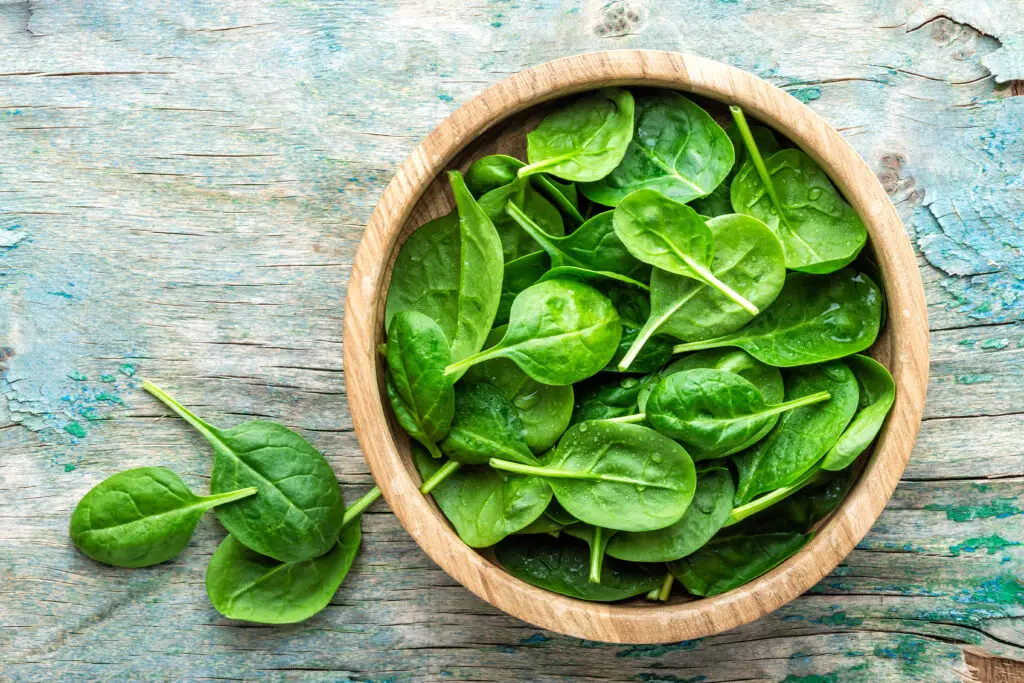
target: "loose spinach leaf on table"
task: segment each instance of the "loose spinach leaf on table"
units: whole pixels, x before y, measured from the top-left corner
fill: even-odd
[[[388,291],[385,312],[385,329],[389,328],[395,315],[403,311],[415,311],[427,316],[436,322],[449,340],[454,338],[458,322],[459,301],[460,243],[459,221],[456,212],[428,222],[411,234],[401,249],[396,260]]]
[[[651,311],[633,346],[637,354],[653,335],[660,332],[688,341],[702,340],[732,333],[747,324],[753,318],[748,311],[725,296],[717,289],[695,279],[656,268],[651,275]],[[785,268],[780,244],[772,232],[756,219],[733,214],[712,219],[706,223],[716,247],[710,270],[721,280],[761,309],[769,307],[782,290],[785,279]],[[630,367],[634,356],[627,354],[621,364]]]
[[[572,515],[583,522],[604,528],[629,531],[646,531],[665,527],[679,520],[689,505],[695,490],[695,470],[691,459],[682,446],[653,430],[639,425],[599,421],[582,423],[571,426],[539,468],[493,459],[490,466],[503,470],[542,477],[550,484],[559,503]]]
[[[603,368],[615,353],[621,336],[621,327],[618,314],[607,297],[588,285],[568,280],[552,280],[533,285],[522,292],[513,302],[506,334],[498,344],[448,367],[446,374],[460,374],[474,364],[496,358],[509,358],[533,379],[543,384],[559,386],[572,384],[595,374]]]
[[[668,565],[671,572],[692,595],[707,597],[720,594],[737,588],[755,579],[773,569],[794,554],[809,540],[810,536],[792,533],[780,533],[751,536],[735,536],[713,539],[703,547],[690,555]]]
[[[390,373],[386,387],[390,402],[400,424],[411,436],[425,446],[434,457],[441,457],[436,445],[448,432],[452,423],[455,399],[451,379],[445,375],[445,369],[451,360],[448,342],[441,329],[428,317],[414,311],[402,311],[394,317],[388,331],[386,357]]]
[[[489,155],[478,160],[472,164],[466,175],[466,182],[474,197],[479,198],[487,192],[509,184],[517,177],[519,169],[525,166],[524,162],[506,155]],[[584,220],[579,211],[578,193],[575,184],[556,181],[546,174],[540,173],[529,176],[532,185],[557,207],[573,226],[579,226]]]
[[[487,192],[478,201],[480,207],[492,222],[501,240],[504,260],[508,262],[530,253],[540,250],[540,246],[506,211],[507,204],[512,201],[529,216],[544,234],[556,236],[564,235],[564,225],[561,214],[555,206],[534,189],[528,178],[515,178],[512,182]]]
[[[258,488],[258,495],[216,508],[217,518],[228,531],[249,548],[283,562],[302,562],[326,553],[335,543],[342,525],[344,506],[341,490],[330,466],[321,453],[295,432],[279,424],[265,421],[250,421],[226,430],[216,428],[197,417],[152,383],[145,381],[143,387],[196,429],[212,446],[215,454],[211,477],[211,492],[218,494],[250,487]]]
[[[549,254],[553,268],[569,266],[597,271],[607,271],[621,274],[635,280],[646,280],[651,268],[635,258],[620,240],[614,229],[613,212],[607,211],[591,218],[573,232],[563,237],[553,236],[546,233],[515,203],[509,203],[506,209],[511,217]]]
[[[609,540],[615,535],[617,531],[582,523],[578,523],[564,528],[566,534],[586,542],[590,550],[589,574],[588,579],[593,583],[601,583],[602,569]]]
[[[779,295],[771,306],[747,325],[736,332],[707,340],[678,345],[674,348],[677,353],[722,347],[740,347],[763,362],[780,367],[789,367],[823,362],[843,357],[866,349],[875,341],[879,330],[882,298],[878,286],[868,277],[849,268],[826,275],[813,275],[802,273],[790,273]]]
[[[823,469],[835,471],[848,467],[870,444],[878,433],[895,400],[895,385],[892,377],[885,367],[869,357],[861,355],[853,355],[844,359],[844,363],[851,369],[857,380],[859,388],[859,409],[839,439],[826,455],[821,465]]]
[[[608,559],[603,563],[601,584],[589,581],[590,567],[590,554],[587,545],[574,539],[561,538],[557,539],[546,536],[511,536],[496,546],[496,558],[511,575],[528,583],[562,595],[597,602],[612,602],[644,594],[660,586],[664,577],[659,573],[652,573],[639,565]]]
[[[856,379],[848,367],[839,360],[827,363],[792,369],[785,376],[786,400],[791,401],[823,391],[830,393],[830,400],[798,408],[783,414],[774,428],[765,438],[734,457],[739,474],[736,503],[741,505],[750,501],[758,494],[787,486],[817,463],[835,443],[851,420],[857,408],[859,392]]]
[[[111,565],[123,567],[142,567],[157,564],[172,558],[185,548],[203,514],[209,509],[254,495],[257,491],[255,486],[209,496],[196,496],[175,472],[161,467],[144,467],[119,472],[99,483],[84,496],[75,508],[70,520],[70,536],[76,547],[92,559]]]
[[[574,387],[575,403],[571,424],[589,421],[616,418],[634,414],[639,412],[638,404],[639,398],[645,387],[654,385],[657,381],[657,375],[652,374],[642,377],[619,377],[604,375],[599,375],[583,384]]]
[[[530,164],[518,170],[520,177],[545,171],[561,179],[579,182],[595,181],[607,175],[620,163],[633,136],[634,99],[628,90],[620,88],[603,88],[580,98],[546,117],[537,128],[527,134],[527,157]]]
[[[756,386],[739,375],[718,369],[698,368],[670,374],[659,381],[648,399],[644,415],[648,423],[658,431],[684,444],[687,448],[694,447],[704,453],[724,453],[743,446],[786,412],[805,406],[830,400],[829,391],[820,391],[778,404],[767,403]]]
[[[640,189],[630,194],[618,204],[613,213],[613,224],[616,235],[635,258],[663,270],[697,280],[712,287],[753,315],[757,315],[760,309],[711,272],[715,246],[712,234],[704,219],[690,207],[668,198],[653,190]]]
[[[474,382],[480,381],[489,383],[502,392],[518,414],[522,422],[525,442],[533,452],[540,453],[552,447],[568,426],[572,415],[574,402],[573,386],[549,386],[532,379],[513,362],[504,358],[497,358],[474,365],[465,376],[466,380]],[[506,331],[504,326],[494,328],[488,338],[487,346],[494,345],[503,338]]]
[[[829,273],[844,267],[854,260],[866,242],[867,231],[857,214],[831,183],[826,173],[805,153],[795,148],[784,149],[763,160],[739,107],[730,107],[752,163],[744,166],[732,181],[730,191],[731,202],[736,212],[751,215],[765,222],[781,239],[788,269],[812,273]]]
[[[231,619],[268,624],[284,624],[300,622],[311,617],[326,607],[351,568],[361,543],[360,519],[344,526],[337,541],[327,553],[308,560],[297,562],[282,562],[262,555],[248,548],[230,533],[221,543],[209,562],[206,577],[206,589],[211,602],[222,615]]]
[[[686,202],[710,194],[726,177],[734,162],[733,144],[723,129],[699,106],[677,93],[665,89],[635,93],[634,133],[621,161],[606,177],[581,185],[580,189],[589,200],[608,206],[616,206],[631,192],[641,189],[653,190],[679,202]]]
[[[732,476],[726,468],[715,467],[698,474],[694,498],[681,519],[666,528],[644,532],[619,532],[609,541],[607,555],[615,558],[635,562],[668,562],[684,557],[700,548],[718,532],[729,517],[735,490]]]
[[[508,535],[520,531],[540,517],[552,499],[551,489],[542,479],[502,472],[489,467],[464,466],[449,476],[432,490],[433,497],[462,540],[471,547],[479,548],[492,546]],[[415,462],[422,478],[427,481],[442,466],[418,448],[414,453]]]
[[[520,293],[543,278],[550,268],[550,260],[547,254],[541,250],[518,258],[505,264],[501,295],[497,312],[495,317],[494,326],[507,325],[514,300]]]
[[[449,177],[459,214],[460,238],[460,255],[458,315],[454,337],[450,338],[453,361],[458,362],[480,351],[493,324],[501,297],[503,277],[503,256],[500,238],[491,221],[474,199],[466,187],[462,177],[457,171],[451,171]],[[463,372],[456,371],[453,381],[459,378]]]
[[[485,382],[462,382],[456,387],[454,418],[450,431],[440,445],[443,452],[453,460],[466,464],[486,464],[490,458],[499,458],[525,464],[539,464],[527,445],[523,424],[518,413],[501,390]]]

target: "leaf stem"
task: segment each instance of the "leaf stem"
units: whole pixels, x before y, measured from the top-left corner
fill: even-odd
[[[382,496],[379,487],[375,486],[345,509],[342,526],[346,525],[358,517],[374,502]],[[423,494],[428,494],[449,476],[460,468],[462,463],[449,460],[426,481],[421,484],[419,491]]]
[[[445,369],[444,374],[446,377],[458,373],[475,364],[489,359],[495,355],[494,351],[497,347],[490,349],[484,350],[448,365]]]
[[[714,275],[709,269],[702,266],[691,259],[684,257],[684,261],[710,286],[718,290],[735,303],[743,308],[750,314],[755,316],[759,314],[759,309],[752,303]]]
[[[678,491],[679,488],[656,482],[639,480],[605,473],[576,472],[551,468],[533,466],[491,457],[489,464],[492,468],[527,475],[537,476],[552,479],[570,479],[588,481],[599,481],[612,482],[639,486]]]
[[[683,353],[693,351],[715,348],[728,345],[728,341],[723,342],[723,338],[719,338],[702,341],[679,344],[673,347],[673,354]]]
[[[732,105],[729,109],[743,140],[749,156],[773,205],[777,212],[781,223],[786,224],[785,215],[773,183],[742,110],[739,106]]]
[[[646,418],[646,413],[638,413],[636,414],[628,415],[611,418],[605,418],[601,421],[609,422],[624,423],[642,423]]]
[[[506,205],[505,212],[510,217],[532,238],[546,251],[551,259],[553,268],[565,265],[570,265],[578,267],[584,267],[580,263],[569,257],[555,245],[560,239],[549,234],[533,221],[520,207],[510,200]]]
[[[831,393],[827,391],[822,391],[801,397],[779,404],[771,405],[767,406],[767,410],[758,414],[759,417],[764,416],[769,416],[792,410],[801,407],[830,400],[831,398]]]
[[[206,436],[219,440],[214,433],[216,429],[191,412],[157,386],[148,380],[143,380],[143,388],[152,395],[162,402],[180,417]]]
[[[257,493],[258,489],[255,487],[248,487],[239,490],[202,497],[205,502],[211,503],[211,508],[251,496]]]
[[[420,493],[425,495],[430,493],[433,489],[445,480],[449,476],[460,468],[462,463],[453,460],[449,460],[443,465],[426,481],[422,483],[419,489]]]
[[[593,583],[600,584],[601,580],[601,572],[605,548],[604,529],[598,525],[593,528],[593,534],[590,546],[589,582]]]
[[[735,508],[731,512],[728,520],[722,527],[731,526],[777,503],[800,490],[818,478],[821,472],[820,466],[814,465],[791,485],[773,491],[745,504]]]
[[[649,601],[658,601],[660,598],[660,587],[656,587],[648,592],[645,596],[645,599]]]
[[[667,602],[670,596],[672,587],[674,582],[674,577],[670,572],[666,572],[666,576],[660,589],[658,589],[657,599],[662,602]]]
[[[549,200],[557,206],[563,213],[568,215],[577,226],[581,225],[585,220],[576,207],[559,189],[550,179],[542,175],[534,175],[530,178],[534,183]]]
[[[540,172],[545,171],[546,169],[557,165],[563,161],[572,158],[572,155],[561,155],[559,156],[550,158],[520,167],[518,171],[518,177],[522,178]]]

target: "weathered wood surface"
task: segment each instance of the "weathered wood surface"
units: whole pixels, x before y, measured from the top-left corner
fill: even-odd
[[[1023,497],[1024,493],[1024,283],[1024,131],[1024,23],[1016,0],[825,2],[725,0],[719,2],[438,0],[53,2],[0,0],[0,576],[0,679],[191,679],[753,681],[957,681],[968,675],[964,646],[1024,660]],[[169,465],[200,489],[209,472],[209,452],[199,439],[140,390],[138,376],[152,377],[217,424],[263,415],[300,429],[327,454],[351,498],[371,485],[347,416],[340,348],[343,294],[361,228],[395,168],[423,136],[459,104],[508,73],[565,54],[619,46],[687,50],[745,68],[796,94],[838,127],[880,175],[917,247],[931,307],[932,375],[925,423],[906,477],[876,527],[846,562],[809,594],[755,624],[715,637],[667,646],[604,646],[541,632],[485,606],[430,563],[380,504],[364,520],[364,547],[349,580],[326,611],[304,624],[287,627],[239,626],[219,617],[204,596],[204,564],[222,533],[209,516],[184,554],[166,565],[135,571],[102,567],[77,554],[66,539],[67,518],[77,499],[95,483],[119,469],[146,464]]]

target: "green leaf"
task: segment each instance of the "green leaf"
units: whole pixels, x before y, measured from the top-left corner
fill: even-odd
[[[580,523],[565,528],[564,532],[568,535],[586,542],[590,550],[589,575],[587,579],[593,583],[601,583],[602,568],[609,540],[619,532],[586,524]]]
[[[513,303],[506,333],[499,344],[447,367],[446,374],[460,374],[474,364],[496,358],[509,358],[528,375],[542,384],[558,386],[569,385],[596,374],[614,356],[621,334],[619,317],[610,301],[593,287],[569,280],[552,280],[533,285],[522,292]]]
[[[490,465],[503,470],[542,477],[550,484],[559,503],[572,515],[583,522],[604,528],[629,531],[645,531],[667,527],[679,520],[689,505],[695,490],[695,471],[692,461],[682,446],[653,430],[639,425],[599,421],[576,424],[569,429],[541,467],[528,466],[493,459]]]
[[[622,160],[614,170],[602,179],[582,185],[580,189],[589,200],[608,206],[616,206],[631,192],[641,189],[653,190],[679,202],[686,202],[710,194],[726,177],[732,167],[734,159],[733,145],[726,133],[702,108],[675,92],[667,90],[652,90],[636,95],[634,133]]]
[[[833,186],[826,173],[805,153],[795,148],[784,149],[763,160],[739,107],[730,107],[753,163],[744,165],[731,184],[731,202],[735,212],[751,215],[766,223],[781,239],[788,269],[812,273],[829,273],[844,267],[856,258],[866,242],[867,231],[857,214]]]
[[[453,460],[467,464],[486,464],[493,457],[529,464],[537,464],[537,460],[527,446],[523,424],[517,412],[499,389],[485,382],[468,383],[464,382],[458,385],[455,394],[455,414],[451,429],[440,445],[443,452]]]
[[[474,548],[490,547],[508,535],[520,531],[540,517],[552,499],[551,489],[542,479],[501,472],[488,467],[462,467],[433,489],[432,495],[440,508],[465,543]],[[423,479],[429,479],[441,465],[418,448],[414,453],[416,465]]]
[[[543,278],[550,268],[550,260],[547,254],[541,250],[518,258],[505,264],[501,295],[498,310],[495,317],[494,326],[507,325],[514,300],[520,293]]]
[[[736,504],[746,504],[758,494],[789,485],[821,459],[841,435],[857,409],[859,392],[856,379],[847,366],[839,360],[823,364],[793,369],[785,376],[786,400],[790,401],[824,391],[831,395],[831,400],[798,408],[783,414],[774,428],[764,439],[734,457],[739,473]]]
[[[761,361],[779,367],[790,367],[834,360],[866,349],[875,341],[880,327],[882,296],[877,286],[868,276],[849,269],[844,269],[828,275],[789,274],[781,292],[772,305],[745,327],[733,333],[702,341],[677,345],[674,350],[678,353],[721,347],[740,347]]]
[[[607,551],[609,556],[633,562],[669,562],[686,556],[695,551],[709,541],[728,520],[735,491],[732,475],[724,468],[713,468],[698,475],[694,498],[681,519],[666,528],[644,532],[619,532],[610,541]]]
[[[640,566],[611,559],[605,559],[602,569],[601,583],[590,582],[590,554],[586,544],[577,541],[559,540],[546,536],[511,536],[497,545],[496,556],[501,565],[513,576],[528,583],[562,595],[595,602],[612,602],[644,594],[661,586],[663,576],[652,573]]]
[[[571,424],[575,424],[592,420],[603,420],[631,415],[641,411],[638,406],[639,398],[645,387],[654,385],[657,381],[657,375],[652,374],[642,377],[620,377],[601,375],[574,387],[576,401]]]
[[[540,277],[538,281],[545,281],[554,279],[571,280],[588,284],[600,290],[604,288],[615,288],[623,286],[636,289],[642,292],[649,292],[649,285],[627,276],[615,272],[594,270],[582,267],[572,266],[560,266],[549,270]]]
[[[852,355],[843,360],[855,375],[860,390],[858,411],[839,439],[826,455],[821,465],[823,469],[835,471],[845,469],[870,445],[881,428],[895,400],[895,384],[888,370],[883,366],[869,357],[861,355]]]
[[[811,537],[800,534],[781,533],[745,537],[737,536],[714,539],[692,554],[668,565],[671,572],[692,595],[707,597],[720,594],[742,586],[773,569],[798,551]]]
[[[161,467],[144,467],[120,472],[104,480],[88,492],[76,506],[70,520],[70,536],[77,548],[92,559],[111,565],[125,567],[142,567],[157,564],[172,558],[186,547],[201,516],[210,508],[254,495],[258,489],[251,487],[209,496],[196,496],[174,472]]]
[[[580,182],[595,181],[610,173],[620,162],[633,135],[634,100],[631,94],[623,88],[604,88],[588,94],[547,116],[536,129],[527,134],[527,156],[530,163],[518,171],[521,177],[544,171],[565,180]]]
[[[500,237],[505,263],[540,249],[540,245],[506,212],[506,207],[509,202],[513,202],[524,211],[545,234],[559,236],[564,235],[564,225],[561,214],[555,206],[534,189],[528,178],[516,178],[509,184],[489,191],[479,199],[479,205],[492,222]]]
[[[854,480],[852,471],[848,469],[840,472],[833,472],[817,470],[814,478],[803,487],[784,498],[776,501],[769,507],[761,507],[754,515],[727,529],[743,535],[780,532],[807,532],[818,522],[825,518],[835,510],[846,496]],[[756,503],[760,498],[751,503]]]
[[[212,446],[215,454],[211,477],[211,492],[219,494],[251,487],[257,488],[259,495],[216,509],[218,519],[228,531],[249,548],[283,562],[304,561],[326,553],[334,545],[342,525],[344,506],[341,490],[330,466],[321,454],[299,434],[279,424],[266,421],[250,421],[226,430],[217,429],[197,417],[152,383],[145,381],[143,387],[195,428]]]
[[[325,608],[345,578],[353,563],[361,542],[360,524],[358,520],[343,527],[337,541],[327,553],[302,562],[281,562],[262,555],[248,548],[232,535],[227,536],[214,553],[207,568],[206,587],[211,603],[223,615],[231,619],[266,624],[286,624],[304,621]]]

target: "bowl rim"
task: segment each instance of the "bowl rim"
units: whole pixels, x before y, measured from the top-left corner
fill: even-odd
[[[513,75],[493,85],[451,114],[419,145],[397,171],[370,218],[354,260],[344,312],[343,356],[348,400],[356,435],[372,474],[400,523],[432,560],[474,594],[511,615],[545,629],[590,640],[621,643],[663,643],[708,636],[753,621],[799,596],[828,574],[856,546],[878,518],[906,467],[922,419],[928,375],[928,327],[923,285],[910,241],[888,196],[866,163],[832,126],[798,100],[752,74],[718,62],[688,54],[643,50],[619,50],[588,53],[551,61]],[[376,347],[383,325],[383,304],[402,229],[426,188],[470,142],[511,116],[550,99],[610,85],[644,85],[688,92],[727,104],[739,104],[748,115],[779,130],[822,166],[867,226],[887,293],[888,324],[870,353],[889,367],[897,384],[896,401],[863,473],[829,520],[801,550],[779,566],[744,586],[720,595],[693,601],[649,606],[591,603],[555,594],[516,579],[463,543],[435,506],[419,493],[417,477],[407,464],[407,452],[395,440],[382,396]]]

